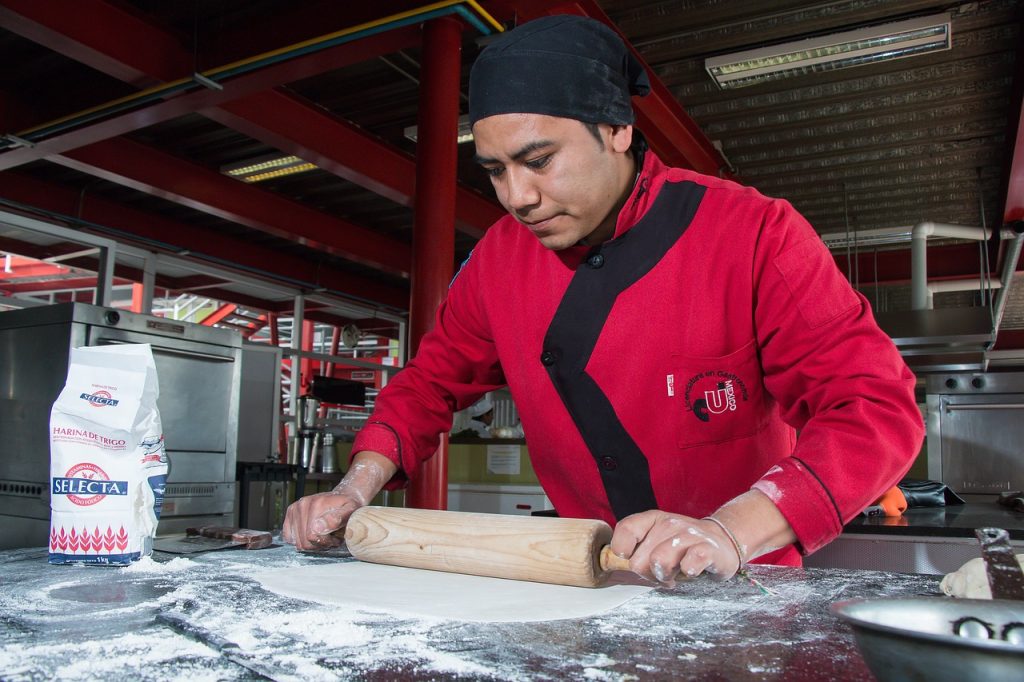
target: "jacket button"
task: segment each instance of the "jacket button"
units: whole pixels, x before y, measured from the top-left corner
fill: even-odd
[[[596,269],[601,268],[604,264],[605,260],[603,255],[598,253],[593,255],[588,258],[587,262],[590,267]]]
[[[601,467],[607,471],[611,471],[617,469],[618,464],[616,459],[610,456],[606,456],[601,458]]]
[[[551,351],[544,351],[542,354],[540,359],[543,365],[548,366],[554,365],[557,359],[556,354]]]

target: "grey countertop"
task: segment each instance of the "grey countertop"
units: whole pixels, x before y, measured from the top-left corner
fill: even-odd
[[[430,680],[437,679],[622,681],[656,679],[752,680],[871,680],[848,629],[827,611],[831,602],[857,597],[938,595],[938,577],[861,571],[752,567],[751,574],[774,594],[766,594],[744,579],[718,583],[703,579],[649,592],[611,612],[589,618],[530,623],[475,623],[427,620],[390,613],[372,613],[318,605],[269,593],[252,577],[260,571],[351,559],[304,555],[287,546],[254,551],[231,550],[179,557],[159,553],[128,568],[47,565],[45,549],[0,551],[0,679],[14,682],[57,679],[210,680]]]

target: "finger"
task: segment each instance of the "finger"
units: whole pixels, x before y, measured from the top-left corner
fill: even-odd
[[[657,521],[659,511],[647,511],[628,516],[620,521],[615,527],[610,545],[612,552],[622,558],[631,559],[637,546],[641,544]]]
[[[649,558],[650,571],[656,580],[671,586],[680,575],[681,569],[680,563],[687,552],[693,544],[700,541],[692,533],[684,532],[673,535],[657,545],[650,553]],[[691,577],[683,574],[683,578]]]
[[[713,572],[717,577],[721,572],[717,565],[723,558],[718,546],[708,541],[702,541],[688,547],[678,565],[682,574],[689,578],[695,578],[705,572]]]
[[[345,526],[348,518],[351,514],[351,508],[347,506],[329,508],[314,519],[310,526],[310,530],[317,535],[327,535],[340,530]]]

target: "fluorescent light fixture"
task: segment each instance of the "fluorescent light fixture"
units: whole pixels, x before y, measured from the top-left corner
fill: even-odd
[[[470,124],[468,115],[463,115],[458,118],[457,140],[457,144],[461,144],[472,141],[474,139]],[[418,137],[418,126],[415,125],[404,128],[404,136],[411,141],[416,142]]]
[[[766,47],[705,59],[705,68],[718,85],[724,89],[743,87],[788,77],[834,70],[950,49],[951,45],[951,19],[948,13],[938,14]]]
[[[309,171],[317,168],[317,166],[293,155],[271,155],[222,167],[220,172],[248,183],[254,183],[278,177]]]

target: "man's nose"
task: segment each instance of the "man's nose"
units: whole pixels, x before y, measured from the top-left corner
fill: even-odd
[[[506,185],[506,203],[509,209],[521,213],[540,203],[540,196],[535,185],[527,174],[519,172],[507,172]]]

